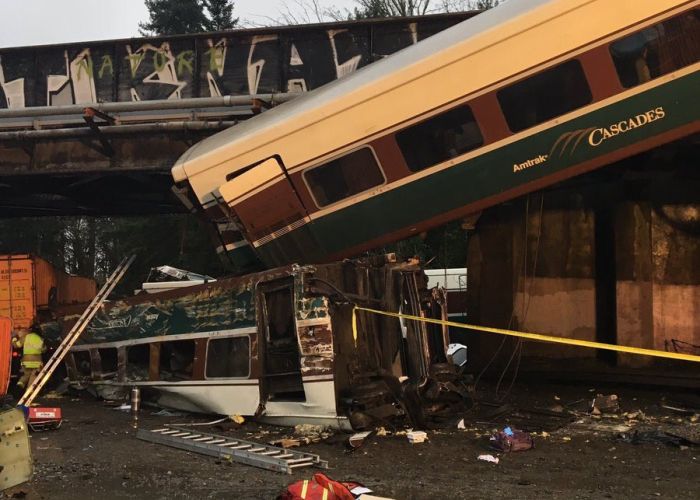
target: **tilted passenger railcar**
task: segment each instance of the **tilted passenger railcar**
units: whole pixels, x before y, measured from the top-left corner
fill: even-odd
[[[339,80],[201,142],[189,150],[172,169],[177,184],[190,190],[211,219],[229,218],[229,229],[222,234],[230,254],[243,265],[258,259],[268,266],[294,262],[323,262],[341,258],[415,234],[498,203],[699,131],[697,91],[700,81],[700,3],[696,0],[520,0],[507,2]]]
[[[426,288],[427,281],[419,265],[375,258],[312,266],[290,266],[152,294],[143,294],[106,304],[93,319],[67,358],[69,380],[78,386],[91,386],[106,398],[117,398],[134,386],[140,387],[144,398],[162,406],[196,412],[251,416],[277,424],[311,423],[348,429],[362,426],[373,419],[406,415],[397,403],[403,404],[415,422],[427,416],[450,390],[432,380],[437,372],[441,379],[457,373],[447,365],[448,329],[415,321],[402,323],[395,319],[359,313],[354,330],[351,315],[355,304],[447,320],[446,300],[443,294]],[[426,409],[407,406],[401,393],[414,390],[426,403]],[[410,388],[397,390],[405,377]],[[60,325],[49,325],[56,333]]]

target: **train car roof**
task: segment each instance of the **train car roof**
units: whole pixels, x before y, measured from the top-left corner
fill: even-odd
[[[173,175],[176,182],[182,181],[190,169],[200,170],[200,160],[213,151],[223,148],[235,148],[237,139],[274,127],[287,120],[296,118],[304,110],[321,107],[360,87],[370,84],[407,66],[415,64],[459,42],[464,42],[473,36],[501,25],[507,21],[513,21],[525,13],[551,3],[560,3],[555,0],[511,0],[499,6],[453,26],[413,45],[405,48],[381,60],[366,66],[346,76],[308,92],[292,101],[266,111],[260,115],[207,138],[193,146],[180,157],[173,168]],[[591,0],[567,0],[576,4],[585,3]]]

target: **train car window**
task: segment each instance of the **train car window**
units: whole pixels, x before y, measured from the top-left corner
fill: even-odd
[[[310,169],[304,172],[305,179],[319,207],[326,206],[367,190],[384,183],[385,179],[371,148],[365,147],[321,165]]]
[[[233,378],[248,377],[250,370],[250,345],[248,336],[242,336],[238,337],[209,339],[207,348],[206,369],[206,378]]]
[[[630,88],[694,63],[700,60],[700,9],[696,9],[658,24],[651,26],[619,40],[610,45],[610,51],[622,85],[626,88]]]
[[[396,140],[410,170],[416,172],[460,155],[483,145],[483,137],[471,110],[468,106],[461,106],[438,115],[401,131],[396,134]]]
[[[165,381],[172,381],[191,380],[193,375],[193,369],[195,354],[195,344],[194,340],[180,340],[178,341],[170,341],[161,343],[159,373],[159,379]]]
[[[584,106],[592,101],[592,95],[582,67],[578,60],[571,60],[537,74],[500,90],[497,95],[501,107],[511,132],[517,132],[547,121]]]

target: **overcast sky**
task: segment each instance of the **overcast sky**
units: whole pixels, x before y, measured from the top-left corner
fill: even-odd
[[[19,46],[131,37],[138,36],[138,23],[147,19],[147,12],[143,0],[0,0],[0,48]],[[287,9],[302,21],[304,17],[303,10],[299,6],[310,0],[236,0],[235,12],[247,25],[258,24],[270,24],[270,19],[280,19]],[[321,5],[348,8],[354,4],[353,0],[320,0]]]

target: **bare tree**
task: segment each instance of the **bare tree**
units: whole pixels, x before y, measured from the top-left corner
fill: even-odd
[[[350,17],[357,19],[364,18],[399,17],[422,15],[427,14],[431,0],[356,0],[357,6]]]
[[[325,4],[323,0],[288,0],[279,12],[277,16],[261,16],[257,19],[247,19],[241,22],[246,26],[251,27],[289,25],[308,24],[330,22],[345,19],[347,18],[338,17],[339,12],[336,8]]]
[[[488,10],[504,2],[506,0],[441,0],[437,11],[442,12],[458,12],[476,10]]]

